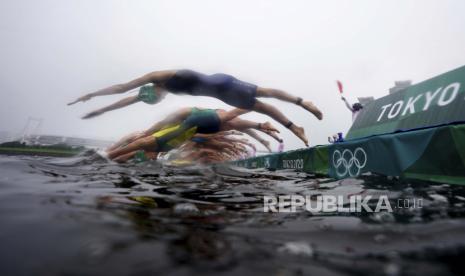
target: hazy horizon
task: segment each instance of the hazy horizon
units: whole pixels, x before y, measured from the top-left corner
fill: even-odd
[[[465,65],[465,38],[463,34],[465,2],[457,0],[441,1],[244,1],[56,1],[20,1],[0,2],[0,32],[2,39],[0,86],[2,97],[0,104],[0,131],[19,133],[30,116],[44,119],[41,133],[114,140],[132,131],[146,128],[177,108],[188,106],[219,108],[232,108],[213,98],[169,95],[158,105],[137,104],[88,120],[80,120],[82,114],[112,103],[130,94],[100,97],[70,107],[65,104],[79,96],[111,85],[128,81],[151,71],[187,68],[206,73],[226,73],[260,86],[278,88],[314,102],[325,114],[325,119],[320,121],[298,106],[270,99],[263,100],[276,105],[296,124],[304,126],[312,145],[326,143],[327,136],[340,131],[346,132],[351,124],[351,115],[340,99],[335,83],[338,78],[344,83],[346,97],[353,103],[357,97],[370,96],[377,98],[384,96],[397,80],[411,80],[416,83]],[[286,149],[300,148],[304,145],[286,129],[275,122],[286,142]],[[251,113],[242,117],[261,122],[272,119],[258,113]]]

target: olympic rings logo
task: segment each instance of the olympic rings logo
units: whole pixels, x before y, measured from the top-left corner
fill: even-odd
[[[332,161],[333,165],[336,170],[336,174],[340,177],[344,177],[347,175],[354,177],[358,176],[363,168],[367,165],[367,154],[363,148],[357,147],[354,152],[353,152],[348,149],[343,150],[342,153],[338,150],[335,150],[332,157]]]

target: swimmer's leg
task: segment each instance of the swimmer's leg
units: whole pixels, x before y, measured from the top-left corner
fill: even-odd
[[[224,111],[218,110],[217,113],[221,121],[222,122],[226,122],[231,120],[241,115],[251,112],[251,110],[237,108],[234,109],[229,111]]]
[[[113,150],[108,153],[108,157],[111,159],[119,158],[117,157],[139,150],[157,151],[156,150],[158,146],[158,145],[155,137],[151,136],[148,136],[141,138],[131,143],[125,147]]]
[[[260,131],[273,137],[277,137],[276,139],[280,141],[282,140],[280,138],[276,136],[277,135],[275,134],[280,132],[272,125],[268,122],[264,123],[258,123],[246,120],[238,119],[240,118],[236,118],[234,119],[229,121],[222,124],[222,131],[225,131],[233,129],[241,131],[246,131],[251,129],[255,129]]]
[[[263,144],[264,143],[262,142],[267,140],[263,140],[257,133],[256,134],[253,130],[250,129],[242,131],[258,141]],[[272,132],[267,132],[265,133],[274,139],[278,142],[283,142],[283,141],[276,133]],[[268,144],[269,146],[269,141]]]
[[[135,151],[125,154],[119,156],[113,159],[113,161],[117,162],[118,163],[124,163],[128,161],[134,157],[138,151]]]
[[[254,131],[250,129],[245,130],[243,132],[247,134],[259,142],[266,147],[269,151],[270,152],[272,151],[270,147],[270,142],[262,138]],[[276,133],[271,133],[270,136],[277,140],[278,142],[282,142],[282,139],[276,136],[275,138]]]
[[[256,100],[256,102],[253,108],[254,111],[267,115],[271,117],[293,132],[296,136],[304,142],[307,147],[308,145],[308,140],[305,134],[305,132],[304,128],[297,126],[290,121],[284,114],[275,107],[269,104]]]
[[[100,115],[106,112],[117,109],[136,103],[140,101],[137,96],[132,96],[123,99],[113,104],[97,110],[91,112],[82,117],[82,119],[87,119],[95,117]]]
[[[238,119],[240,118],[236,118],[224,123],[223,123],[221,127],[221,131],[225,131],[230,130],[232,129],[241,131],[246,129],[250,129],[250,128],[262,131],[269,131],[280,132],[272,126],[269,122],[263,123],[258,123],[246,120]]]
[[[284,101],[296,104],[302,107],[313,114],[315,116],[320,120],[322,120],[323,116],[322,112],[310,101],[303,101],[302,98],[297,97],[290,94],[284,91],[276,89],[270,88],[265,88],[259,87],[257,88],[256,97],[273,98],[275,98]]]

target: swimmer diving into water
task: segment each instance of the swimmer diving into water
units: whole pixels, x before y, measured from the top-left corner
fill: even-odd
[[[114,85],[83,96],[68,104],[69,105],[86,101],[96,96],[110,95],[124,93],[140,86],[139,95],[128,97],[111,105],[89,113],[82,118],[84,119],[91,118],[112,110],[118,109],[140,101],[150,104],[155,104],[161,101],[165,97],[167,93],[179,94],[184,93],[196,96],[207,96],[216,98],[232,106],[243,109],[251,110],[268,115],[283,125],[290,130],[308,146],[308,141],[303,128],[296,125],[285,116],[280,110],[273,106],[256,99],[259,98],[273,98],[299,105],[314,115],[321,121],[323,117],[322,112],[311,102],[287,93],[281,90],[270,88],[265,88],[244,82],[226,74],[220,74],[206,75],[190,70],[169,70],[165,71],[155,71],[126,83]]]
[[[236,130],[255,129],[263,132],[267,134],[271,132],[279,132],[269,122],[263,123],[257,123],[237,118],[239,116],[250,111],[239,109],[235,109],[228,112],[223,110],[203,109],[195,108],[183,108],[165,118],[165,119],[155,124],[150,128],[142,132],[136,137],[129,138],[132,142],[125,146],[112,147],[107,153],[109,158],[118,162],[124,162],[133,157],[138,151],[142,150],[155,153],[169,151],[180,146],[191,139],[196,133],[207,134],[217,133],[221,131]]]

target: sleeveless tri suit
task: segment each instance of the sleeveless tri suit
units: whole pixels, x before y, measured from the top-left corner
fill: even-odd
[[[211,109],[204,109],[192,108],[191,114],[180,124],[168,126],[157,132],[151,135],[157,139],[157,152],[165,152],[177,147],[189,140],[197,133],[208,134],[220,132],[221,122],[215,110]]]
[[[173,77],[169,79],[164,83],[164,87],[173,94],[182,93],[197,96],[207,96],[219,99],[232,106],[245,109],[252,109],[255,104],[255,101],[257,86],[252,84],[241,81],[227,74],[219,74],[207,75],[190,70],[178,70]]]

